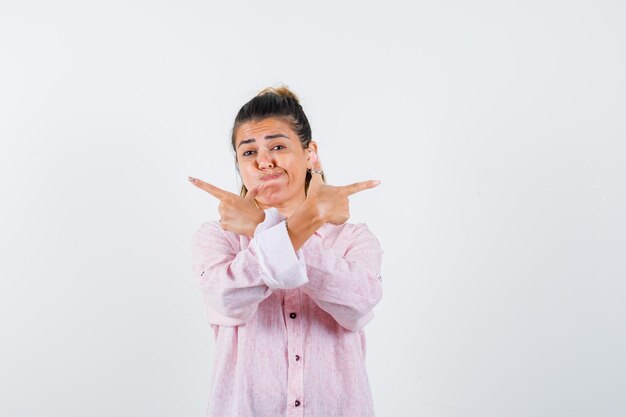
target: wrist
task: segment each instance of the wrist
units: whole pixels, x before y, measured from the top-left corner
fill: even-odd
[[[288,231],[304,235],[308,237],[325,223],[317,206],[312,200],[307,200],[297,208],[287,220],[287,227]]]
[[[320,228],[326,221],[323,217],[315,200],[313,199],[306,199],[296,212],[301,215],[305,218],[310,219],[310,222]]]
[[[258,215],[256,219],[251,222],[246,234],[249,237],[254,237],[257,228],[259,224],[263,223],[265,220],[265,212],[261,210],[259,215]]]
[[[259,212],[257,218],[255,227],[264,222],[266,217],[265,211],[263,210],[259,210]]]

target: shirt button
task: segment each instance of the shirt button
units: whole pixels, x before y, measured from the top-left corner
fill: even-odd
[[[295,312],[290,313],[289,315],[291,319],[295,319],[296,317],[297,316]]]
[[[301,404],[299,400],[295,400],[295,406],[297,407],[301,405],[299,404]]]
[[[295,360],[298,361],[300,360],[300,356],[296,354],[295,356]]]

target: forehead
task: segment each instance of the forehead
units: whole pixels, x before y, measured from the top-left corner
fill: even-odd
[[[288,122],[278,118],[267,118],[257,121],[251,121],[241,124],[236,131],[235,140],[235,145],[238,145],[240,141],[253,138],[259,140],[265,135],[280,133],[287,135],[291,139],[298,136],[296,133]]]

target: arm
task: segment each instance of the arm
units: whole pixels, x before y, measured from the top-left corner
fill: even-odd
[[[214,324],[231,326],[245,324],[255,313],[259,303],[271,295],[274,289],[295,287],[307,282],[304,261],[301,253],[294,252],[285,227],[285,222],[268,210],[265,221],[257,226],[254,236],[247,248],[240,251],[238,239],[233,243],[217,221],[205,223],[192,237],[192,268],[205,301],[209,322]],[[281,256],[273,256],[277,250]]]
[[[331,315],[343,327],[352,331],[357,331],[363,328],[374,316],[372,310],[382,297],[382,284],[380,272],[382,253],[379,242],[364,223],[354,225],[349,238],[351,242],[343,256],[334,249],[323,247],[321,238],[315,236],[308,240],[305,246],[305,254],[308,282],[300,288],[310,296],[317,305]]]
[[[207,222],[192,236],[192,268],[206,305],[209,322],[213,324],[233,326],[243,324],[254,314],[259,303],[270,295],[273,291],[263,281],[259,272],[259,266],[255,250],[250,246],[244,250],[238,251],[233,247],[225,232],[217,222]]]
[[[299,206],[289,218],[287,227],[289,236],[295,251],[299,251],[304,244],[325,222],[321,217],[314,202],[308,199]]]

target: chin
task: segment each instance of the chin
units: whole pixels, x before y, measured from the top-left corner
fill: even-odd
[[[271,198],[267,199],[268,198],[261,200],[257,199],[259,202],[266,206],[272,207],[276,207],[281,205],[285,200],[280,198]]]
[[[286,201],[287,201],[287,199],[283,194],[285,193],[279,192],[275,192],[273,193],[268,193],[265,195],[263,195],[262,199],[261,199],[257,197],[257,201],[267,206],[275,207],[280,205]]]

